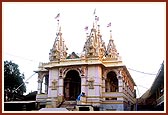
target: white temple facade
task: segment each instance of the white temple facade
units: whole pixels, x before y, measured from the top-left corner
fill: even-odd
[[[68,48],[66,47],[61,30],[61,27],[59,27],[59,30],[56,36],[56,38],[52,48],[49,54],[49,63],[40,63],[39,68],[36,72],[38,73],[38,93],[35,99],[40,102],[41,105],[45,105],[45,107],[50,108],[55,108],[59,106],[62,102],[67,101],[75,101],[80,93],[84,92],[86,96],[82,96],[77,104],[84,105],[92,105],[93,107],[97,107],[101,111],[106,111],[110,110],[119,111],[128,111],[135,110],[136,98],[136,93],[134,89],[135,83],[132,78],[127,68],[122,62],[121,57],[120,57],[113,40],[111,32],[110,31],[109,38],[109,42],[107,46],[103,40],[98,24],[94,23],[92,28],[87,36],[86,42],[84,43],[83,50],[81,55],[76,55],[74,51],[73,53],[68,55],[67,52]],[[45,85],[45,91],[46,92],[42,93],[42,86],[43,80]]]

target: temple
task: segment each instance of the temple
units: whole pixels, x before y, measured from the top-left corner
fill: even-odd
[[[128,111],[135,110],[136,106],[136,92],[134,88],[135,84],[127,68],[123,63],[121,58],[115,46],[111,31],[109,33],[109,41],[106,47],[105,43],[102,38],[100,27],[95,21],[92,27],[86,37],[86,40],[84,44],[82,53],[78,56],[74,51],[70,54],[66,53],[68,49],[65,43],[66,43],[63,37],[62,31],[60,25],[54,42],[54,43],[49,53],[49,63],[40,63],[37,71],[38,75],[38,93],[35,99],[40,102],[40,104],[47,108],[55,108],[60,107],[62,103],[69,102],[75,102],[75,106],[89,106],[93,107],[93,110],[103,111]],[[83,92],[85,96],[81,96],[80,101],[76,103],[77,97]],[[43,80],[45,85],[45,92],[42,93],[42,86]]]

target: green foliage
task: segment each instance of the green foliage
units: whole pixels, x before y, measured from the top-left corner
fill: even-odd
[[[15,90],[14,89],[18,88],[23,82],[23,84],[18,90],[17,89],[15,93],[20,94],[18,95],[23,95],[24,92],[26,92],[26,87],[23,81],[24,77],[25,79],[24,74],[21,74],[18,67],[19,67],[19,66],[11,61],[4,61],[4,87],[5,91],[11,92]]]

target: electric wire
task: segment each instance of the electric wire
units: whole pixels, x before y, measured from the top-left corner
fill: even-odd
[[[158,74],[148,73],[144,72],[130,68],[127,69],[140,73],[150,75],[156,75]]]
[[[30,59],[25,58],[25,57],[13,55],[14,54],[5,53],[5,54],[15,57],[25,60],[33,62],[37,62],[37,61]],[[149,73],[141,71],[127,67],[128,69],[139,73],[150,75],[156,75],[158,74],[150,73]]]
[[[34,62],[38,62],[32,59],[29,59],[21,56],[17,56],[9,53],[4,53],[7,55],[8,55],[18,58],[29,61]],[[143,74],[151,75],[155,75],[157,74],[149,73],[137,70],[131,68],[127,68],[130,70]],[[19,89],[24,83],[33,77],[36,73],[33,74],[22,83],[21,86],[20,86],[14,90],[16,90]],[[141,85],[138,85],[139,86],[147,89],[149,89]],[[138,93],[139,97],[140,95],[138,88],[137,86]]]

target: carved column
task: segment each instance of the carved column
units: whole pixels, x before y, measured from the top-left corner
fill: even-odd
[[[47,83],[44,83],[45,87],[45,94],[47,94]]]
[[[122,77],[120,76],[118,76],[118,86],[119,90],[118,88],[119,92],[123,92],[123,84]]]
[[[105,78],[102,78],[102,92],[105,92]]]
[[[110,82],[107,78],[106,83],[106,92],[110,92]]]
[[[69,84],[70,81],[69,80],[71,79],[67,80],[67,83],[65,87],[65,98],[67,99],[71,98],[69,96],[69,92],[70,88],[69,90],[70,86],[70,82]]]
[[[87,68],[83,67],[81,69],[81,76],[80,74],[81,78],[81,92],[84,91],[82,92],[87,92],[85,91],[86,87],[86,69]]]
[[[85,76],[81,76],[81,92],[87,92],[85,90],[86,88],[85,83],[86,85],[86,80]]]
[[[45,84],[44,82],[45,88],[45,94],[49,93],[48,92],[48,76],[46,74],[45,79]]]
[[[63,88],[64,84],[62,76],[61,78],[60,76],[59,81],[58,86],[59,84],[58,89],[58,94],[59,102],[62,102],[63,100],[64,95],[63,97],[64,94],[63,93]]]
[[[124,89],[124,85],[122,84],[124,84],[124,80],[123,79],[125,75],[123,72],[123,68],[119,68],[118,71],[118,91],[120,92],[124,92],[123,87]]]
[[[105,79],[106,78],[102,77],[102,92],[107,92],[106,91],[106,90],[105,87],[106,89],[105,83]],[[104,96],[102,99],[105,100]],[[103,94],[104,93],[102,93],[102,94]]]
[[[63,93],[64,88],[63,90],[64,83],[63,78],[63,70],[64,72],[65,68],[59,68],[59,77],[58,90],[58,94],[61,99],[62,99],[64,94]]]
[[[40,78],[38,78],[38,87],[37,91],[38,89],[38,94],[41,94],[42,92],[42,79]]]

